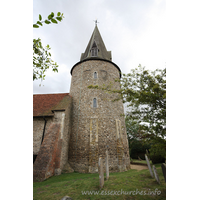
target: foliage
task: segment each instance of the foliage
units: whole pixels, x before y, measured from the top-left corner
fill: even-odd
[[[51,49],[49,45],[46,45],[46,47],[43,47],[42,43],[40,38],[37,39],[33,39],[33,81],[39,79],[45,79],[45,71],[51,67],[54,72],[58,72],[58,67],[57,63],[52,60],[51,57],[51,53],[48,51]],[[58,12],[56,17],[54,17],[54,13],[53,12],[47,17],[49,18],[43,21],[42,22],[42,17],[43,16],[39,15],[39,21],[36,22],[38,23],[33,24],[33,28],[39,28],[39,26],[43,26],[44,22],[46,24],[50,24],[51,22],[56,24],[59,22],[57,21],[62,21],[64,17],[63,14],[63,13]]]
[[[38,23],[33,24],[33,28],[39,28],[39,26],[43,26],[43,23],[48,24],[53,23],[57,24],[59,20],[61,22],[63,20],[64,16],[63,12],[62,14],[59,12],[58,12],[56,17],[55,17],[53,12],[52,11],[50,15],[48,15],[48,19],[46,19],[43,21],[42,22],[42,17],[39,13],[39,21],[36,22]]]
[[[146,70],[140,64],[139,67],[131,71],[132,73],[123,76],[121,82],[121,86],[123,98],[124,102],[129,102],[128,106],[130,109],[127,113],[128,118],[131,118],[134,122],[139,124],[140,134],[139,132],[140,137],[144,142],[152,144],[150,151],[150,157],[157,155],[164,157],[166,157],[166,139],[165,141],[166,133],[166,69],[162,70],[158,70],[152,71]]]
[[[124,103],[128,104],[127,118],[131,119],[133,124],[137,124],[138,128],[137,137],[141,139],[144,142],[153,144],[150,150],[150,155],[154,155],[158,154],[162,155],[166,155],[166,143],[165,139],[166,135],[166,69],[162,70],[158,69],[154,71],[147,70],[139,64],[138,68],[131,70],[131,73],[126,74],[122,74],[122,78],[114,81],[120,82],[121,88],[122,89],[118,90],[112,88],[112,84],[105,86],[94,86],[90,85],[89,88],[101,89],[109,92],[118,94],[118,98],[114,99],[117,100],[122,99]],[[155,149],[158,148],[159,150]]]
[[[150,149],[150,145],[148,144],[143,144],[143,142],[141,141],[136,140],[132,140],[131,142],[132,144],[130,150],[130,157],[134,159],[138,159],[138,157],[139,157],[144,160],[145,158],[145,151],[146,149]]]
[[[121,82],[121,88],[124,102],[128,102],[128,108],[130,108],[127,114],[129,118],[131,117],[134,121],[140,124],[140,128],[148,134],[148,133],[152,135],[162,137],[160,138],[165,138],[166,134],[166,75],[166,69],[162,70],[156,70],[151,72],[147,70],[139,64],[139,67],[131,71],[133,72],[123,76]]]
[[[150,151],[150,157],[152,161],[154,164],[159,163],[165,162],[166,158],[166,140],[159,137],[154,137]]]
[[[42,46],[41,39],[37,38],[39,39],[33,39],[33,80],[42,79],[44,80],[45,78],[45,73],[48,68],[49,70],[49,67],[52,67],[52,69],[54,72],[58,72],[58,66],[56,62],[54,64],[54,62],[51,58],[51,53],[49,52],[50,48],[48,44],[45,48]]]
[[[151,158],[153,164],[161,163],[165,163],[165,159],[166,161],[165,157],[160,156],[162,155],[156,154],[158,155],[152,155]]]
[[[125,118],[126,128],[127,135],[129,144],[129,149],[130,157],[134,159],[138,159],[138,155],[141,159],[145,159],[145,157],[144,157],[146,149],[150,149],[150,147],[151,147],[149,143],[144,143],[141,138],[141,132],[139,124],[134,122],[131,118],[126,116]]]

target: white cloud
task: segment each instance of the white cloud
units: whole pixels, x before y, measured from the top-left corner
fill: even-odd
[[[62,91],[69,92],[71,77],[70,70],[80,59],[81,53],[83,53],[88,43],[94,28],[94,20],[97,18],[99,22],[98,26],[103,39],[108,51],[112,51],[113,62],[117,64],[121,68],[122,72],[127,73],[133,68],[137,67],[139,63],[151,69],[160,68],[164,68],[166,59],[165,46],[165,1],[161,0],[147,1],[138,1],[128,0],[125,2],[120,0],[100,1],[95,1],[89,0],[81,1],[57,0],[59,1],[43,0],[44,1],[34,0],[34,15],[33,20],[37,20],[40,13],[45,19],[52,10],[55,14],[59,11],[63,13],[65,17],[63,21],[56,25],[55,24],[45,25],[38,29],[34,29],[34,37],[40,37],[44,45],[49,44],[51,48],[52,59],[59,64],[59,73],[54,73],[49,70],[45,81],[44,82],[46,91],[57,92]],[[34,82],[34,93],[44,91],[45,89],[39,89]]]

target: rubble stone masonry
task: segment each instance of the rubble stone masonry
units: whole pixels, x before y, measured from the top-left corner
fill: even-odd
[[[102,60],[88,60],[77,64],[73,69],[72,74],[70,93],[72,97],[72,130],[70,138],[69,153],[69,162],[73,169],[76,171],[84,173],[98,173],[98,161],[100,156],[102,157],[104,164],[104,172],[105,170],[105,162],[106,150],[108,150],[109,158],[109,171],[112,172],[124,171],[130,169],[130,163],[129,150],[124,117],[124,109],[122,101],[113,101],[117,96],[117,94],[111,94],[101,90],[88,88],[89,85],[109,85],[110,81],[113,85],[113,89],[120,89],[120,83],[114,80],[120,77],[119,71],[113,63]],[[96,108],[93,104],[94,98],[96,98]]]

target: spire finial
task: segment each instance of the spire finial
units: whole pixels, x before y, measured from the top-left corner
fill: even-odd
[[[99,22],[96,20],[98,19],[94,20],[96,27],[98,22],[99,24]]]

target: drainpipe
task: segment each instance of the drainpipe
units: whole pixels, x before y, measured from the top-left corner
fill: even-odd
[[[42,144],[44,138],[45,130],[46,125],[47,121],[43,115],[43,119],[45,120],[43,132],[41,144]]]

